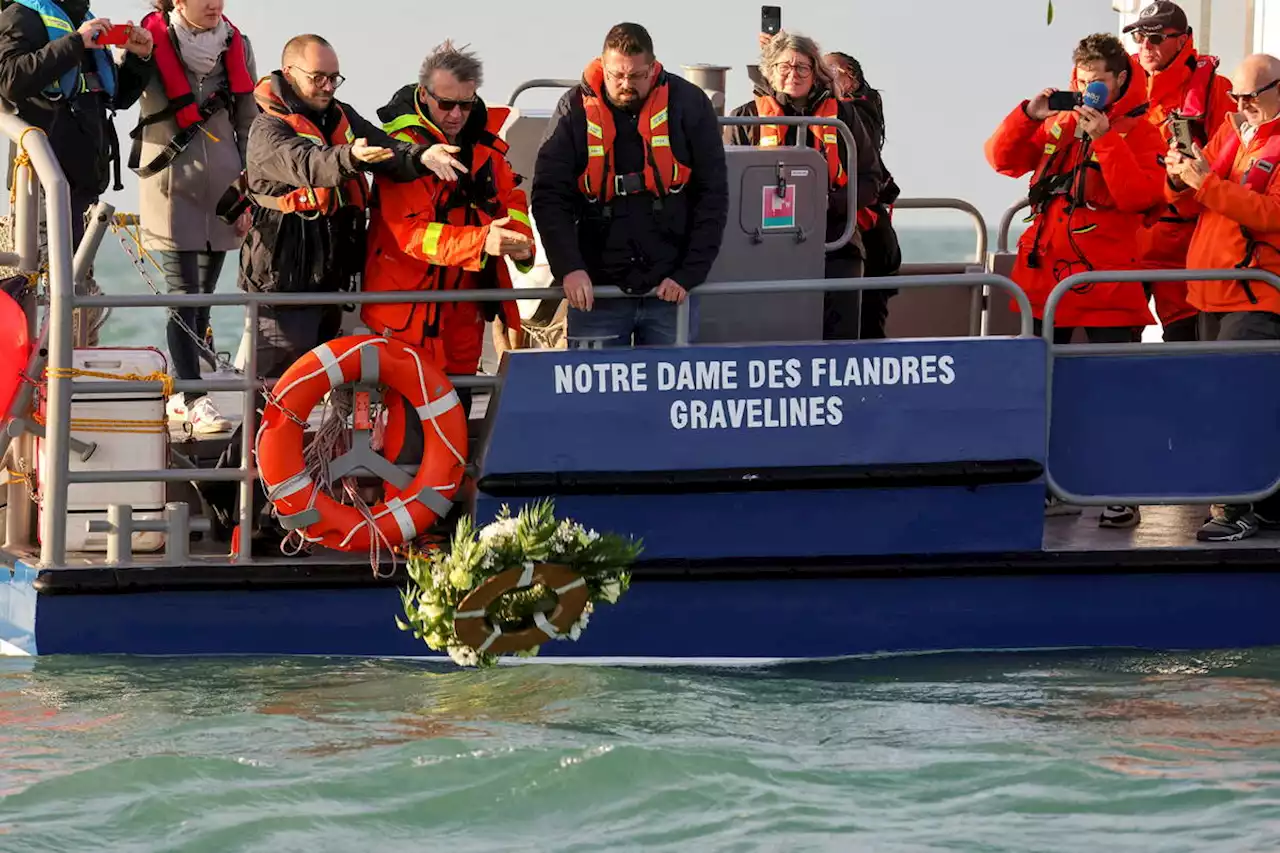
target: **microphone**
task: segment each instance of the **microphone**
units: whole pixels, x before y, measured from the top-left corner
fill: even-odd
[[[1082,95],[1082,105],[1098,110],[1104,109],[1109,99],[1109,91],[1106,85],[1100,81],[1093,81],[1087,85]],[[1084,131],[1077,121],[1075,136],[1079,140],[1085,136]]]

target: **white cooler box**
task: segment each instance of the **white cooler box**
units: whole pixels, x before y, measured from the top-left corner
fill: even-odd
[[[104,379],[78,376],[73,381],[71,435],[81,441],[97,443],[98,447],[86,463],[75,450],[70,453],[70,471],[167,469],[169,461],[169,434],[164,393],[75,394],[74,385]],[[106,552],[107,534],[86,532],[89,520],[105,520],[108,504],[130,504],[135,520],[162,519],[166,500],[165,483],[125,483],[79,484],[70,485],[66,508],[42,506],[40,511],[63,511],[67,513],[67,552]],[[167,371],[167,359],[157,348],[86,348],[73,351],[74,369],[123,376],[131,374],[142,376]],[[165,534],[157,532],[134,532],[131,547],[134,553],[155,552],[165,547]],[[37,441],[39,483],[43,486],[46,478],[45,441]],[[117,422],[119,431],[113,431],[107,422]]]

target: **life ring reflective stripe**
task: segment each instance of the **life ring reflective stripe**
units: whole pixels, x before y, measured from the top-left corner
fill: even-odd
[[[402,342],[378,336],[350,336],[318,346],[290,366],[276,384],[276,391],[265,409],[262,425],[256,437],[256,457],[263,485],[281,518],[301,517],[313,509],[319,518],[297,528],[306,541],[344,552],[370,548],[377,530],[388,545],[398,545],[412,540],[448,512],[465,473],[468,435],[466,415],[447,376],[420,352]],[[371,509],[369,519],[356,507],[340,503],[320,489],[306,469],[304,454],[304,427],[313,409],[333,388],[363,380],[376,382],[399,394],[416,410],[424,425],[424,454],[410,485]],[[364,377],[362,350],[371,349],[377,354],[377,377]]]
[[[498,655],[529,650],[569,632],[581,617],[589,600],[589,590],[583,577],[565,565],[529,563],[522,567],[510,569],[491,578],[471,592],[460,602],[454,615],[455,631],[460,641],[478,652]],[[548,616],[541,613],[536,614],[534,626],[506,633],[499,626],[490,624],[487,609],[504,594],[538,585],[545,586],[557,596],[555,610]]]

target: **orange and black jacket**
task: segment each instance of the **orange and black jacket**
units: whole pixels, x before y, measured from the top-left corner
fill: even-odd
[[[679,76],[662,71],[657,81],[667,87],[671,151],[676,160],[690,169],[690,179],[681,191],[658,200],[647,192],[618,197],[607,203],[588,200],[579,183],[588,166],[588,134],[584,94],[594,92],[587,79],[562,97],[550,121],[549,131],[537,157],[531,192],[532,212],[553,274],[558,280],[575,270],[586,270],[596,285],[615,285],[634,292],[648,292],[669,277],[688,290],[704,283],[718,255],[728,217],[727,167],[717,117],[707,94]],[[613,171],[620,175],[643,173],[645,166],[645,147],[638,128],[638,115],[606,104],[617,134],[609,155]]]
[[[454,183],[429,174],[411,182],[398,182],[378,175],[374,182],[374,202],[371,208],[369,250],[364,279],[365,291],[402,291],[512,287],[506,260],[487,255],[485,247],[492,221],[508,218],[504,228],[533,238],[526,197],[506,157],[508,145],[498,136],[510,112],[506,107],[489,108],[479,99],[454,143],[460,150],[455,156],[468,170]],[[413,343],[438,335],[438,302],[365,305],[361,315],[369,329]],[[402,142],[428,146],[448,142],[417,100],[416,84],[403,87],[378,113],[385,131]],[[500,310],[507,327],[520,328],[520,316],[515,302],[485,304],[491,318]],[[523,272],[532,269],[534,258],[516,263]]]
[[[396,180],[412,181],[428,172],[419,160],[426,147],[399,142],[336,99],[322,115],[301,104],[278,70],[258,83],[254,96],[263,112],[256,118],[250,130],[247,154],[246,176],[249,193],[278,198],[302,188],[337,188],[351,185],[354,178],[363,184],[365,171],[389,176]],[[329,292],[351,290],[363,269],[366,245],[364,204],[349,198],[350,203],[331,215],[310,218],[254,205],[254,223],[240,252],[240,288],[263,292]],[[395,157],[378,164],[363,164],[353,160],[351,142],[362,137],[371,145],[392,148]],[[293,113],[304,117],[324,136],[321,141],[301,135],[285,118]],[[345,119],[350,132],[334,138]]]

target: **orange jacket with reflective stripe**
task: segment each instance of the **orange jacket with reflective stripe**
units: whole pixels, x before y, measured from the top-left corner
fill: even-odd
[[[320,129],[308,118],[290,111],[277,89],[274,76],[269,76],[260,80],[254,91],[255,101],[263,111],[284,121],[298,136],[309,140],[322,147],[352,144],[355,139],[346,113],[335,103],[342,117],[327,140]],[[362,175],[357,175],[344,182],[341,187],[302,187],[277,198],[281,212],[330,215],[346,205],[363,209],[367,205],[368,187]]]
[[[1041,318],[1046,298],[1060,280],[1086,270],[1139,270],[1136,242],[1147,212],[1163,204],[1165,173],[1157,157],[1167,150],[1159,132],[1140,116],[1146,98],[1141,67],[1131,60],[1130,83],[1119,99],[1105,109],[1112,128],[1099,139],[1088,144],[1075,136],[1077,122],[1075,113],[1054,113],[1042,122],[1027,117],[1023,103],[1007,116],[985,146],[986,158],[997,172],[1014,178],[1033,173],[1032,187],[1047,179],[1057,178],[1060,190],[1048,195],[1034,213],[1034,220],[1020,238],[1018,256],[1011,278],[1028,293],[1035,317]],[[1061,327],[1103,327],[1144,326],[1153,322],[1143,288],[1139,284],[1099,283],[1081,287],[1062,298],[1054,323]]]
[[[456,184],[428,175],[410,183],[376,177],[374,202],[371,208],[369,245],[364,280],[365,291],[408,291],[441,289],[512,288],[512,282],[505,258],[490,257],[484,250],[492,221],[509,217],[505,228],[533,238],[525,192],[517,188],[518,180],[505,156],[508,146],[498,136],[510,112],[505,108],[487,108],[479,100],[460,136],[458,157],[469,170]],[[439,303],[364,305],[360,317],[373,332],[416,344],[439,333]],[[416,85],[400,91],[390,106],[380,111],[386,133],[404,141],[427,146],[447,142],[442,132],[426,118],[416,100]],[[522,323],[515,302],[504,302],[499,309],[508,328],[519,329]],[[532,269],[534,258],[516,264],[522,270]]]
[[[615,194],[615,177],[613,151],[616,129],[609,106],[605,101],[605,84],[603,67],[600,59],[595,59],[585,70],[583,76],[583,104],[586,117],[588,158],[585,170],[579,177],[579,189],[589,199],[610,202]],[[691,177],[691,169],[677,160],[672,152],[670,140],[669,87],[661,63],[654,62],[657,83],[645,101],[637,126],[645,148],[645,166],[643,174],[646,191],[657,197],[681,190]]]
[[[1192,127],[1202,148],[1214,136],[1226,117],[1234,108],[1228,94],[1231,82],[1214,70],[1211,57],[1199,57],[1192,39],[1168,67],[1147,77],[1149,106],[1147,120],[1160,130],[1168,148],[1174,136],[1168,123],[1175,111],[1189,117],[1190,104],[1196,104],[1203,114],[1199,120],[1193,120]],[[1169,204],[1152,211],[1147,218],[1146,227],[1140,236],[1140,259],[1145,269],[1185,269],[1188,248],[1195,226],[1195,217],[1185,216]],[[1165,324],[1194,315],[1196,311],[1186,300],[1186,282],[1161,282],[1154,285],[1157,313]]]
[[[1280,182],[1270,180],[1262,193],[1244,184],[1269,142],[1280,133],[1280,118],[1262,126],[1247,143],[1241,143],[1234,115],[1221,126],[1205,151],[1206,158],[1218,168],[1206,178],[1199,190],[1176,191],[1166,185],[1169,197],[1183,214],[1200,216],[1187,255],[1187,269],[1228,269],[1244,265],[1280,273]],[[1280,313],[1280,292],[1261,282],[1244,284],[1231,281],[1194,281],[1189,283],[1188,300],[1199,310],[1209,312],[1261,311]],[[1224,148],[1238,146],[1235,156],[1228,161],[1222,156]],[[1253,253],[1242,229],[1248,230],[1255,244]],[[1280,163],[1270,162],[1271,169],[1280,168]]]
[[[844,169],[839,147],[839,135],[835,126],[814,125],[808,127],[813,147],[823,154],[828,163],[829,188],[836,189],[847,186],[848,176]],[[779,125],[765,125],[760,127],[759,142],[760,147],[778,146],[784,144],[789,128]],[[758,115],[762,117],[780,117],[786,114],[781,105],[772,96],[758,95],[755,100]],[[826,97],[811,116],[815,118],[838,119],[838,100],[832,97]]]

